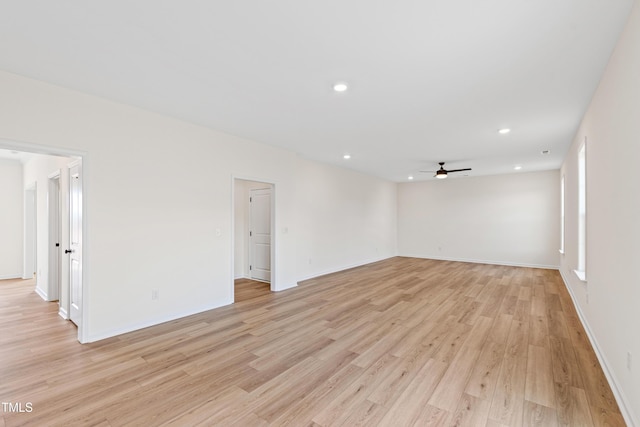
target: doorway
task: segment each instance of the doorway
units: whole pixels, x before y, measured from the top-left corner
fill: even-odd
[[[25,184],[24,191],[23,278],[32,279],[36,273],[36,292],[46,301],[58,301],[59,315],[65,319],[69,319],[71,314],[70,305],[72,276],[70,272],[70,264],[75,263],[76,302],[77,308],[75,322],[78,326],[78,342],[87,342],[86,331],[81,320],[87,317],[84,301],[87,269],[82,264],[84,252],[81,246],[72,247],[70,240],[71,212],[70,204],[74,203],[80,214],[75,221],[75,230],[81,237],[85,235],[87,219],[81,215],[84,210],[84,199],[81,192],[85,189],[80,168],[76,181],[76,195],[75,202],[69,194],[71,190],[69,178],[73,173],[68,167],[73,163],[86,167],[83,153],[33,144],[0,139],[0,149],[8,150],[16,154],[27,167],[23,167]],[[71,250],[75,250],[77,257],[74,262],[69,255]]]
[[[233,183],[233,193],[234,197],[233,210],[234,229],[233,250],[233,262],[234,274],[233,299],[235,303],[246,298],[242,295],[250,295],[254,297],[269,293],[275,289],[275,281],[274,266],[275,262],[274,235],[272,231],[275,227],[275,187],[273,183],[234,178]]]

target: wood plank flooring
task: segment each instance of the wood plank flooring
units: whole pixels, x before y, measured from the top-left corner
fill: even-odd
[[[242,278],[243,279],[236,279],[234,285],[234,302],[237,303],[249,300],[255,298],[262,297],[271,292],[269,283]]]
[[[0,401],[32,406],[31,412],[11,412],[0,406],[0,427],[22,425],[173,426],[361,426],[624,426],[624,421],[557,271],[395,257],[388,260],[306,281],[296,288],[278,293],[241,291],[236,304],[87,345],[76,343],[76,327],[57,316],[57,304],[43,302],[33,291],[33,281],[0,281]]]

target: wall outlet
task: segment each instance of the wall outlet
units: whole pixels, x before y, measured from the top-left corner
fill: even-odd
[[[627,352],[627,367],[629,371],[631,371],[632,363],[632,356],[631,352]]]
[[[151,299],[154,300],[158,300],[159,298],[159,289],[155,288],[153,288],[151,294]]]

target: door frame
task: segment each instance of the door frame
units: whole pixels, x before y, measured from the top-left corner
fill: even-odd
[[[276,223],[276,208],[277,186],[276,181],[262,178],[239,175],[232,175],[230,184],[231,188],[231,227],[230,250],[231,259],[230,268],[230,282],[229,286],[231,298],[231,303],[235,303],[235,289],[234,285],[235,281],[235,213],[235,185],[236,181],[249,181],[267,184],[271,185],[271,256],[270,289],[273,292],[277,290],[277,276],[276,272],[277,268],[276,246],[277,242]]]
[[[89,247],[90,233],[88,233],[89,215],[89,205],[90,199],[89,195],[91,183],[89,171],[91,168],[90,156],[86,151],[74,150],[52,145],[43,145],[35,143],[2,139],[0,137],[0,148],[30,153],[66,157],[77,157],[82,163],[83,178],[82,187],[83,196],[82,199],[82,232],[83,238],[82,261],[82,302],[83,308],[81,325],[78,326],[77,340],[81,343],[89,342],[89,334],[87,329],[84,325],[88,324],[88,320],[90,307],[90,294],[91,288],[89,279],[90,267],[90,252]]]

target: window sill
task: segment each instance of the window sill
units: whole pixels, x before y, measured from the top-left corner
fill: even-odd
[[[578,278],[583,282],[587,282],[586,277],[586,272],[584,271],[577,270],[573,270],[573,271]]]

